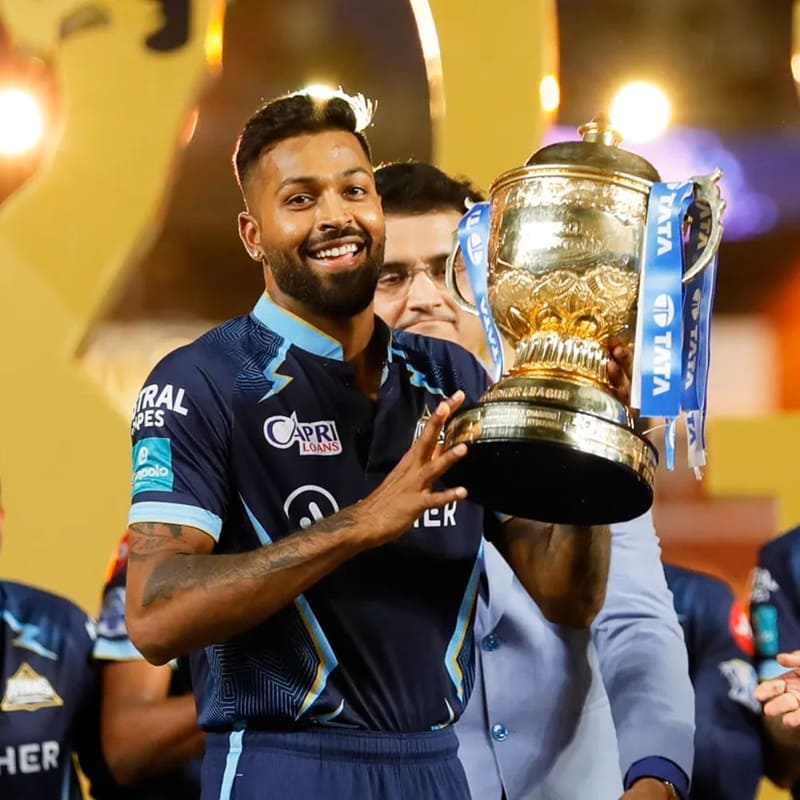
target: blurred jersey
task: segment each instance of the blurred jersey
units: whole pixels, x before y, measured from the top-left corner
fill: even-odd
[[[758,676],[761,680],[773,678],[787,671],[776,660],[776,654],[800,649],[800,528],[796,528],[764,544],[760,551],[758,564],[753,573],[751,581],[750,611],[755,641]],[[793,797],[800,798],[800,786],[796,785],[792,792]]]
[[[99,662],[145,661],[129,639],[125,622],[125,584],[127,572],[128,546],[128,534],[126,533],[109,565],[103,589],[103,599],[97,627],[97,638],[94,649],[94,657]],[[118,797],[125,800],[192,800],[200,797],[200,776],[202,759],[197,758],[189,762],[182,768],[143,782],[136,787],[124,789],[120,787],[117,792]],[[188,659],[179,659],[170,665],[173,671],[169,689],[169,697],[191,693]]]
[[[0,798],[60,798],[64,800],[79,800],[82,796],[72,756],[77,755],[84,770],[93,781],[93,790],[97,799],[108,796],[97,781],[101,771],[99,739],[99,683],[92,659],[95,631],[94,621],[68,600],[18,583],[0,581],[0,673],[2,697],[0,701]]]
[[[691,797],[697,800],[753,800],[762,772],[761,717],[760,706],[754,696],[756,681],[753,638],[747,617],[726,583],[711,576],[665,564],[665,573],[672,593],[678,618],[683,628],[689,657],[690,676],[695,690],[696,715],[695,760],[692,778]]]

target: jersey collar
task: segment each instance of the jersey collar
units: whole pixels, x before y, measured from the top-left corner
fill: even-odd
[[[293,313],[278,305],[264,291],[252,311],[252,316],[259,322],[269,328],[292,344],[319,357],[343,361],[343,350],[340,343]],[[379,318],[375,316],[375,329],[372,335],[386,342],[387,360],[391,360],[392,337],[390,328]]]

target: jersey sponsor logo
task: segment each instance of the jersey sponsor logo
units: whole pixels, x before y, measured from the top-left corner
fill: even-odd
[[[755,646],[760,657],[775,657],[779,651],[777,616],[777,608],[769,603],[751,608],[751,613],[755,637]]]
[[[147,437],[138,441],[134,446],[132,456],[133,465],[132,494],[148,491],[167,492],[173,490],[174,476],[171,453],[171,440],[165,437]]]
[[[300,455],[337,455],[342,452],[342,448],[335,422],[331,420],[322,420],[311,422],[299,422],[295,411],[289,416],[277,415],[267,418],[263,426],[263,432],[266,440],[270,445],[279,449],[287,449],[297,444]]]
[[[772,593],[777,592],[780,588],[778,584],[771,575],[768,569],[761,567],[756,567],[753,571],[751,579],[751,603],[760,603],[769,601]]]
[[[185,406],[186,398],[185,389],[168,384],[161,386],[157,384],[151,384],[144,387],[140,392],[134,407],[131,424],[131,433],[134,434],[143,428],[164,427],[167,412],[187,416],[190,410]]]
[[[729,629],[732,636],[740,650],[749,656],[753,656],[755,652],[755,648],[751,626],[742,606],[738,601],[734,601],[731,606],[729,616]]]
[[[757,676],[754,667],[748,662],[742,659],[732,659],[718,664],[721,673],[727,680],[729,684],[728,697],[733,701],[744,706],[755,713],[760,715],[761,709],[760,703],[755,698],[754,693],[757,683]]]
[[[439,508],[427,508],[420,517],[415,520],[412,528],[447,528],[456,526],[456,518],[457,500]]]
[[[288,496],[283,505],[284,512],[292,525],[304,530],[322,519],[339,511],[339,506],[335,498],[328,490],[316,485],[304,485],[296,489]]]
[[[42,708],[62,706],[63,701],[47,678],[39,674],[24,661],[15,673],[7,681],[4,695],[0,705],[0,711],[34,711]]]
[[[125,587],[114,587],[107,591],[103,600],[101,612],[97,624],[98,635],[104,638],[115,639],[122,637],[127,638],[127,630],[125,620]]]
[[[17,775],[34,774],[59,768],[60,744],[54,740],[46,740],[48,741],[24,743],[17,745],[10,745],[0,749],[0,778],[4,775]]]

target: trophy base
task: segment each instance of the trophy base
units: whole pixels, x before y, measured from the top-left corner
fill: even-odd
[[[653,445],[625,424],[544,403],[496,400],[458,411],[447,427],[445,445],[449,447],[462,442],[468,444],[468,454],[443,476],[447,485],[466,485],[472,499],[498,512],[554,523],[585,525],[608,524],[630,520],[646,512],[652,504],[657,453]]]

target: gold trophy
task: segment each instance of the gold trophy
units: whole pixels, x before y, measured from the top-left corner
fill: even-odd
[[[629,410],[614,394],[606,372],[612,346],[634,342],[649,190],[660,178],[654,167],[643,158],[617,146],[621,138],[602,116],[578,129],[583,141],[562,142],[538,150],[524,166],[504,173],[491,185],[488,242],[488,302],[494,322],[516,349],[514,365],[486,392],[477,405],[457,411],[445,430],[445,446],[468,443],[468,454],[447,475],[447,483],[466,485],[471,497],[500,512],[552,522],[579,524],[606,524],[631,519],[645,512],[652,503],[657,450],[635,427]],[[708,208],[710,227],[707,244],[683,277],[685,284],[710,264],[720,244],[722,202],[716,182],[721,174],[718,170],[708,177],[693,178],[695,201]],[[462,294],[454,278],[459,246],[457,241],[447,265],[447,285],[458,306],[474,314],[478,310]]]

